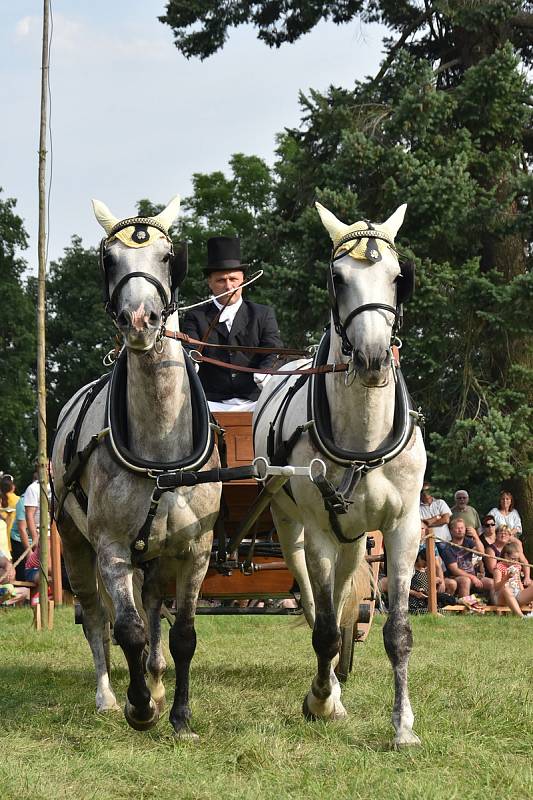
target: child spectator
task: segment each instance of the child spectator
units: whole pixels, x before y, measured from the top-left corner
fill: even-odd
[[[531,584],[530,571],[530,567],[524,554],[521,542],[513,538],[510,530],[507,525],[499,525],[496,530],[495,541],[487,546],[485,551],[488,557],[485,560],[487,573],[493,575],[497,562],[497,558],[501,557],[503,553],[503,549],[508,543],[515,542],[520,553],[519,560],[523,566],[524,579],[523,581],[525,588]]]
[[[498,603],[508,606],[516,616],[533,618],[533,611],[525,615],[521,609],[521,605],[526,605],[533,602],[533,585],[524,588],[520,575],[522,566],[520,562],[521,550],[516,541],[510,541],[502,548],[502,557],[513,561],[515,563],[507,564],[498,560],[494,570],[494,586]]]

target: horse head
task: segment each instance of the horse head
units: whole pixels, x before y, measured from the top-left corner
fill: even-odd
[[[122,335],[126,346],[132,350],[147,351],[153,347],[168,315],[175,310],[174,292],[184,276],[182,266],[174,255],[169,229],[178,214],[180,199],[176,195],[161,213],[153,217],[134,217],[121,220],[115,218],[104,203],[93,199],[93,208],[97,219],[107,233],[100,245],[100,261],[103,272],[105,305]]]
[[[329,295],[334,329],[339,334],[342,353],[352,358],[355,371],[368,386],[382,385],[384,381],[384,371],[391,365],[391,346],[401,314],[401,304],[406,297],[401,288],[402,275],[394,243],[395,237],[404,219],[406,205],[401,206],[383,223],[377,224],[361,221],[348,226],[320,204],[315,203],[320,217],[333,242],[333,247],[328,278]]]

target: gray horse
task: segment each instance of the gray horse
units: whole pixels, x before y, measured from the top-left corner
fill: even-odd
[[[318,662],[317,674],[304,701],[304,714],[309,718],[338,719],[347,715],[341,701],[341,688],[334,671],[341,643],[339,624],[359,567],[364,564],[366,531],[382,530],[387,554],[390,613],[384,628],[385,647],[394,670],[395,696],[393,715],[395,747],[418,743],[407,688],[407,665],[413,640],[407,614],[410,579],[420,537],[419,497],[426,461],[422,437],[400,372],[391,355],[403,303],[409,298],[414,278],[413,266],[399,263],[393,240],[404,218],[405,206],[401,206],[383,225],[370,225],[366,221],[347,226],[317,203],[319,213],[334,243],[328,278],[332,327],[324,336],[314,364],[342,364],[342,370],[307,379],[273,377],[260,396],[254,419],[255,456],[267,456],[278,463],[305,465],[320,457],[327,466],[327,478],[317,473],[315,482],[291,480],[289,493],[281,489],[274,497],[271,508],[285,559],[300,585],[305,616],[313,629],[312,639]]]
[[[164,491],[157,490],[162,475],[194,470],[201,471],[220,465],[204,399],[198,392],[197,379],[179,343],[162,337],[164,321],[175,308],[173,294],[183,276],[167,232],[179,209],[178,196],[154,218],[117,219],[99,201],[93,201],[96,216],[107,234],[100,247],[107,307],[126,345],[112,371],[110,380],[84,387],[61,412],[52,455],[55,494],[59,500],[57,519],[70,583],[82,606],[84,630],[93,654],[97,681],[96,706],[102,712],[118,708],[108,675],[109,617],[113,622],[113,636],[126,655],[130,677],[124,716],[132,727],[143,731],[154,725],[164,704],[163,674],[166,666],[161,647],[160,610],[167,585],[176,586],[176,616],[168,639],[175,664],[176,682],[170,721],[178,737],[196,737],[190,726],[189,671],[196,644],[194,621],[197,597],[209,563],[214,523],[219,509],[221,484],[216,482]],[[142,586],[142,604],[137,596],[136,587]],[[194,389],[198,397],[194,404],[191,398]]]

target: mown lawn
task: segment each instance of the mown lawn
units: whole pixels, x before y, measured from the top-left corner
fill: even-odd
[[[0,612],[3,753],[0,786],[2,800],[124,799],[131,800],[198,800],[314,798],[364,799],[477,800],[533,797],[533,725],[532,690],[533,622],[502,618],[458,617],[413,619],[415,643],[410,672],[410,691],[422,747],[410,751],[391,752],[392,674],[381,642],[382,617],[377,617],[368,641],[358,646],[355,668],[342,697],[350,718],[341,724],[306,723],[300,715],[301,703],[312,676],[314,663],[308,630],[288,618],[200,618],[197,622],[199,642],[192,673],[192,699],[195,728],[201,736],[201,744],[175,742],[166,712],[154,732],[138,733],[129,728],[121,714],[100,716],[94,710],[94,683],[91,657],[80,626],[74,626],[72,609],[56,610],[55,631],[39,635],[31,629],[29,609]],[[113,648],[113,682],[120,704],[124,700],[126,684],[125,662],[119,649]],[[167,691],[172,692],[172,669],[166,676]]]

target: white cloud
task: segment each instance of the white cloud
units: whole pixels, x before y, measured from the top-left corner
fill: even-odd
[[[18,21],[15,30],[17,39],[22,39],[28,37],[32,31],[39,22],[39,18],[30,16],[27,16]]]

